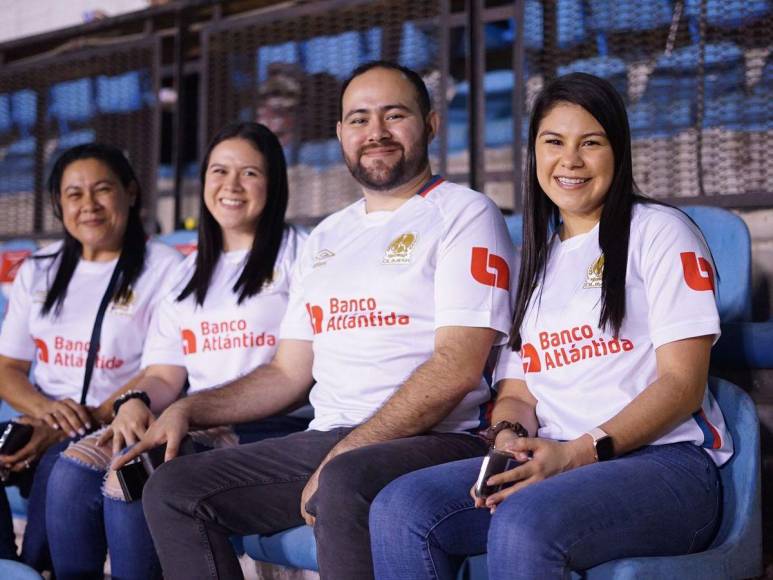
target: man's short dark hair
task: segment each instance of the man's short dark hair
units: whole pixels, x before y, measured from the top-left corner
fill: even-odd
[[[373,69],[379,68],[396,71],[404,75],[413,86],[415,90],[417,99],[422,116],[426,118],[432,108],[430,96],[427,88],[423,80],[419,74],[409,68],[390,61],[381,60],[365,62],[353,70],[351,74],[343,83],[339,96],[339,119],[343,120],[343,97],[346,90],[350,83],[357,77]]]

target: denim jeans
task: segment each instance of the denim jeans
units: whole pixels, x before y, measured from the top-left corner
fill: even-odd
[[[47,503],[47,527],[54,569],[58,580],[102,578],[108,544],[111,552],[111,572],[113,578],[123,580],[133,579],[140,580],[160,578],[160,569],[144,518],[140,502],[129,503],[103,497],[101,489],[104,476],[104,471],[86,465],[68,457],[60,457],[53,470],[49,483]]]
[[[516,492],[499,505],[492,517],[487,509],[476,509],[469,494],[481,464],[481,459],[466,460],[418,471],[394,481],[378,495],[371,508],[370,527],[376,580],[452,579],[466,556],[488,552],[489,579],[569,578],[572,570],[584,570],[604,562],[625,557],[679,555],[703,550],[710,544],[720,520],[721,488],[716,466],[703,450],[689,442],[646,447],[614,460],[584,466],[547,479]]]
[[[309,478],[327,454],[352,429],[335,429],[327,432],[308,431],[277,439],[181,457],[162,466],[150,478],[143,496],[143,505],[166,580],[228,579],[241,577],[241,570],[228,541],[229,535],[268,534],[304,524],[300,511],[301,494]],[[340,455],[328,463],[321,473],[317,492],[307,504],[308,511],[316,516],[315,533],[321,578],[328,580],[366,580],[373,575],[368,528],[368,513],[372,499],[389,482],[403,474],[431,465],[481,455],[486,447],[480,439],[464,434],[438,434],[432,433],[363,447]]]
[[[56,463],[49,481],[46,516],[51,555],[57,580],[102,578],[106,555],[109,547],[111,562],[111,577],[117,580],[150,580],[161,577],[161,570],[143,512],[141,501],[128,502],[103,496],[102,487],[106,471],[62,455]],[[281,436],[304,429],[309,421],[292,417],[273,417],[262,421],[243,425],[236,428],[241,442]]]
[[[52,569],[51,560],[47,538],[45,513],[46,507],[46,488],[53,468],[60,454],[74,439],[67,439],[50,447],[43,453],[34,469],[34,475],[28,499],[27,510],[27,520],[21,554],[21,561],[39,571]]]

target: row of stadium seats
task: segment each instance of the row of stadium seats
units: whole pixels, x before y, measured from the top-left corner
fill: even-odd
[[[595,42],[601,54],[606,54],[606,34],[639,33],[668,28],[673,22],[676,5],[673,0],[648,0],[640,2],[621,2],[617,0],[558,0],[556,6],[556,40],[558,48],[564,50],[591,40]],[[706,21],[708,26],[723,29],[735,28],[755,23],[771,14],[771,0],[706,0]],[[524,45],[527,50],[542,50],[544,46],[543,32],[544,26],[544,9],[542,0],[526,0],[524,7]],[[489,49],[505,49],[511,46],[515,40],[515,27],[512,21],[490,24],[486,28],[486,44]],[[680,17],[687,19],[692,38],[697,41],[697,29],[702,0],[685,0]],[[458,47],[457,57],[463,52],[463,47]]]
[[[154,99],[149,74],[131,71],[114,76],[100,75],[94,78],[83,78],[56,83],[49,88],[47,97],[47,118],[55,120],[59,126],[60,133],[68,133],[68,124],[88,121],[98,114],[127,113],[141,109],[153,103]],[[37,95],[32,89],[25,89],[6,94],[0,94],[0,134],[7,133],[16,128],[21,136],[28,136],[37,120]]]
[[[674,577],[689,568],[698,576],[714,569],[715,575],[737,574],[755,564],[755,547],[760,544],[759,431],[754,405],[748,395],[726,382],[712,378],[712,386],[736,442],[736,456],[721,472],[724,489],[725,518],[713,547],[707,552],[689,556],[689,562],[663,558],[609,563],[590,572],[587,578],[610,578],[620,573],[622,567],[631,567],[638,574],[649,574],[655,577]],[[723,335],[713,350],[713,360],[743,368],[773,368],[773,322],[751,323],[751,241],[747,227],[739,217],[726,210],[712,207],[690,206],[683,209],[701,228],[711,249],[719,277],[717,293]],[[316,546],[311,528],[302,526],[270,536],[253,535],[243,538],[243,548],[254,559],[299,568],[316,569]],[[0,274],[4,283],[8,284],[21,258],[36,247],[34,242],[21,240],[0,245]],[[157,238],[186,254],[195,248],[196,232],[179,231]],[[484,558],[469,559],[459,577],[468,580],[478,580],[486,577]],[[514,244],[519,248],[522,244],[522,215],[506,215],[506,222]],[[10,498],[15,515],[24,516],[24,501],[12,490]],[[8,405],[0,411],[8,416]],[[683,563],[687,568],[674,568]]]
[[[303,41],[290,41],[279,44],[261,46],[257,52],[257,74],[258,82],[263,82],[269,77],[269,67],[274,63],[294,64],[308,74],[328,73],[342,80],[348,76],[352,70],[362,63],[383,58],[382,51],[382,28],[375,27],[365,31],[350,31],[334,35],[319,36]],[[436,61],[438,47],[433,35],[425,33],[422,27],[412,22],[405,22],[402,26],[402,33],[398,59],[399,63],[420,72]]]

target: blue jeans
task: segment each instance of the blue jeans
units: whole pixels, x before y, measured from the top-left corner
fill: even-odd
[[[486,552],[490,579],[570,578],[571,570],[584,570],[610,560],[628,557],[681,555],[702,550],[709,546],[721,517],[721,486],[716,466],[704,451],[690,442],[646,447],[614,460],[585,466],[531,485],[508,497],[491,516],[487,510],[475,508],[469,494],[481,464],[480,458],[455,462],[414,472],[395,480],[378,495],[371,508],[370,527],[376,580],[453,579],[465,557]]]
[[[49,481],[46,515],[51,555],[57,580],[102,578],[105,560],[109,545],[111,561],[111,577],[117,580],[150,580],[161,577],[161,569],[145,519],[140,501],[130,502],[103,497],[102,488],[105,471],[84,464],[64,455],[56,462]],[[241,426],[237,430],[241,442],[280,436],[306,428],[308,421],[289,417],[273,417],[267,420]]]
[[[53,470],[49,482],[46,516],[48,534],[54,569],[58,580],[102,578],[108,544],[111,551],[111,577],[121,580],[134,579],[151,579],[160,577],[160,569],[145,521],[140,502],[127,502],[103,497],[101,490],[105,472],[68,457],[60,457]]]

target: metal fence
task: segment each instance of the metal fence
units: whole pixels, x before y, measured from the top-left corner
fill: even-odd
[[[587,71],[609,79],[624,96],[632,125],[635,177],[644,192],[674,202],[743,207],[773,207],[773,167],[768,161],[773,139],[773,5],[770,0],[336,0],[282,4],[264,0],[238,3],[190,0],[147,11],[141,37],[94,39],[87,25],[77,48],[40,55],[35,52],[35,39],[23,40],[24,57],[8,59],[11,52],[0,46],[0,58],[7,58],[0,72],[0,238],[49,235],[57,230],[44,195],[46,173],[56,155],[69,145],[93,139],[108,141],[126,149],[139,173],[146,195],[154,195],[161,138],[158,99],[161,58],[179,98],[166,108],[174,122],[164,138],[172,147],[175,222],[179,225],[183,200],[192,214],[199,197],[190,160],[180,152],[196,141],[199,152],[216,129],[229,121],[257,119],[279,133],[289,161],[291,193],[289,218],[313,222],[360,196],[343,163],[335,134],[340,83],[358,63],[377,58],[396,60],[418,70],[427,81],[444,123],[431,151],[434,170],[487,191],[503,208],[518,210],[529,102],[547,79],[572,71]],[[129,15],[115,20],[113,35],[138,28]],[[198,113],[190,105],[192,91],[198,91]],[[241,15],[236,6],[260,9]],[[149,220],[156,206],[149,200]],[[170,51],[170,32],[177,40]],[[78,39],[76,29],[66,39]]]
[[[252,17],[227,20],[212,24],[202,31],[203,63],[201,106],[203,123],[200,146],[222,125],[235,120],[258,120],[273,129],[283,143],[289,167],[290,191],[289,218],[301,221],[315,221],[360,197],[360,191],[343,163],[335,131],[338,118],[340,84],[357,65],[370,60],[385,59],[397,61],[418,71],[428,80],[436,97],[442,93],[441,16],[447,8],[442,0],[420,2],[401,0],[379,1],[317,2]],[[433,150],[436,160],[441,158],[440,140]],[[444,99],[436,99],[442,108]]]
[[[0,235],[50,236],[58,234],[61,228],[53,216],[46,192],[46,179],[53,162],[66,149],[80,143],[99,141],[116,144],[126,152],[137,172],[151,218],[154,199],[159,130],[157,103],[158,81],[158,40],[152,37],[128,42],[124,38],[120,42],[78,49],[71,53],[48,55],[6,65],[0,71]]]

